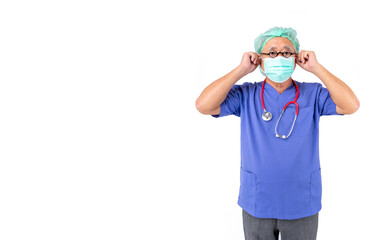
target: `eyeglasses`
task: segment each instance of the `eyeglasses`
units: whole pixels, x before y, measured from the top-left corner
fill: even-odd
[[[298,56],[297,55],[297,53],[292,53],[289,51],[278,52],[274,51],[270,51],[269,53],[260,53],[264,55],[268,55],[272,58],[273,58],[277,57],[280,54],[282,54],[283,57],[288,58],[292,55]]]

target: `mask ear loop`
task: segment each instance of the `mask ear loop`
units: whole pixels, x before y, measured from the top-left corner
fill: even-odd
[[[261,66],[261,64],[264,60],[261,55],[260,57],[262,61],[261,61],[259,66],[258,66],[262,74],[262,75],[266,76],[266,75]]]

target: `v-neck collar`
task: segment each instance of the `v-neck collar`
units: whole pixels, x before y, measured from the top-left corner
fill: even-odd
[[[270,93],[274,94],[275,95],[281,96],[282,95],[287,91],[288,93],[294,86],[295,88],[293,81],[295,80],[292,80],[290,85],[280,94],[274,87],[267,82],[265,83],[264,90],[266,90]],[[265,79],[264,81],[266,81]]]
[[[281,102],[286,102],[285,100],[290,96],[296,93],[296,88],[293,82],[295,80],[292,80],[290,85],[280,94],[274,87],[267,82],[266,83],[264,87],[264,95],[268,95],[279,105],[284,103]],[[262,89],[262,85],[265,80],[261,82],[260,83],[260,89]],[[299,84],[296,81],[297,85]]]

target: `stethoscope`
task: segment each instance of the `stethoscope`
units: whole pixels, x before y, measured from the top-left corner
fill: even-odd
[[[291,101],[286,104],[283,108],[283,109],[279,117],[275,126],[275,131],[276,137],[278,137],[282,139],[286,139],[290,136],[294,126],[296,120],[298,115],[299,107],[297,103],[297,101],[299,93],[299,89],[295,81],[293,81],[293,82],[296,87],[296,96],[294,101]],[[280,120],[288,105],[292,104],[292,103],[296,105],[296,113],[292,124],[291,129],[288,135],[281,135],[277,133],[277,128]],[[264,87],[266,82],[266,80],[265,79],[262,86],[261,95],[261,100],[264,112],[262,115],[262,119],[265,121],[270,121],[272,118],[272,113],[266,111],[263,98]]]

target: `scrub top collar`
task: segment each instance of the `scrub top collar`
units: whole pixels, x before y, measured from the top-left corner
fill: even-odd
[[[290,85],[281,93],[283,94],[281,94],[271,85],[270,85],[267,81],[265,85],[264,90],[270,93],[274,94],[278,96],[285,94],[286,94],[286,92],[296,91],[296,90],[295,86],[293,82],[295,80],[292,80]],[[260,86],[262,86],[263,82],[262,80],[260,83]],[[296,82],[297,84],[298,86],[298,82]]]

